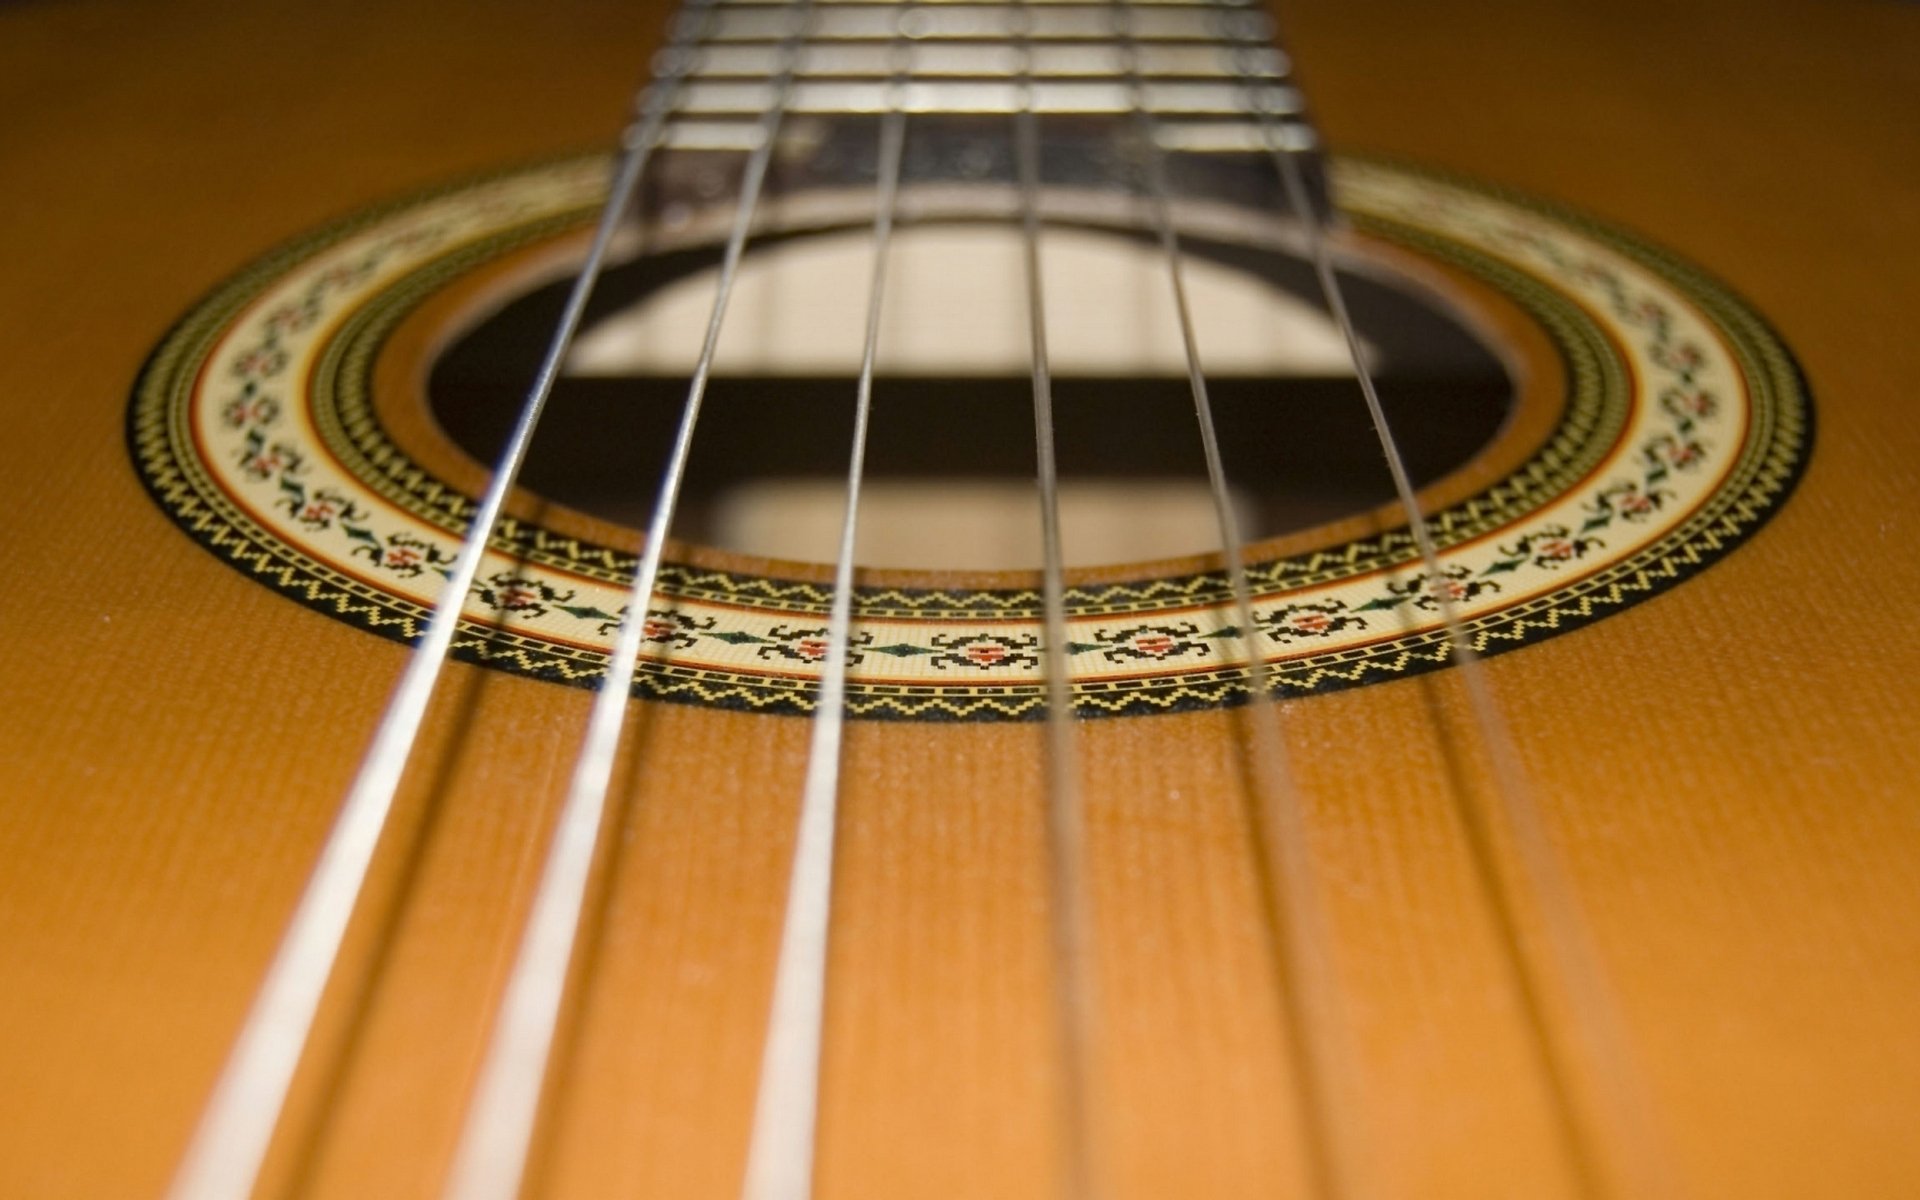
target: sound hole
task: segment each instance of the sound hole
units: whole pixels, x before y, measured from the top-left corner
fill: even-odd
[[[859,558],[865,565],[941,569],[1029,568],[1040,562],[1027,319],[1017,237],[999,226],[959,225],[903,229],[892,261],[875,390]],[[674,525],[679,536],[739,553],[830,562],[837,539],[872,251],[862,230],[765,240],[742,268]],[[1070,564],[1098,564],[1212,552],[1219,540],[1164,260],[1151,240],[1084,229],[1051,229],[1045,241],[1045,272],[1066,553]],[[1392,485],[1337,331],[1321,313],[1309,264],[1279,252],[1189,241],[1189,281],[1213,406],[1242,527],[1250,538],[1288,534],[1391,501]],[[708,249],[643,256],[606,273],[522,475],[523,486],[549,499],[630,526],[644,526],[672,439],[711,301],[717,254]],[[1458,468],[1494,439],[1513,408],[1514,387],[1500,359],[1442,305],[1389,279],[1355,275],[1349,293],[1392,427],[1416,482],[1428,483]],[[563,299],[564,279],[512,299],[451,343],[430,372],[429,399],[447,434],[476,459],[492,461],[511,424]]]

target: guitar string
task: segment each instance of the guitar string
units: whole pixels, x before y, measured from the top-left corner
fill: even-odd
[[[1050,897],[1049,912],[1055,980],[1055,1015],[1063,1065],[1058,1098],[1062,1137],[1060,1169],[1062,1194],[1075,1200],[1105,1195],[1093,1157],[1091,1099],[1097,1001],[1089,950],[1091,929],[1084,868],[1085,838],[1076,758],[1052,394],[1040,253],[1040,130],[1034,103],[1032,17],[1028,0],[1013,0],[1016,59],[1015,151],[1028,312],[1037,480],[1043,547],[1044,666],[1046,693],[1046,850]]]
[[[907,124],[905,107],[912,45],[905,35],[913,2],[909,0],[896,9],[891,78],[878,141],[873,254],[845,498],[828,626],[825,665],[817,698],[784,919],[742,1193],[744,1200],[807,1200],[813,1191],[840,770],[845,719],[845,693],[851,637],[854,559],[858,514],[889,254],[895,219]]]
[[[1613,1147],[1612,1166],[1624,1178],[1610,1189],[1590,1174],[1603,1166],[1590,1145],[1575,1145],[1575,1166],[1586,1189],[1637,1197],[1673,1196],[1675,1183],[1650,1114],[1617,1001],[1607,981],[1593,937],[1567,871],[1553,845],[1511,731],[1444,574],[1439,550],[1384,410],[1340,281],[1325,220],[1312,202],[1298,156],[1302,146],[1286,137],[1282,122],[1252,80],[1243,56],[1239,63],[1249,111],[1255,116],[1291,208],[1299,215],[1323,300],[1340,330],[1366,407],[1433,597],[1488,760],[1494,793],[1524,879],[1524,890],[1538,905],[1542,938],[1553,964],[1551,975],[1575,1015],[1576,1051],[1597,1094],[1588,1121],[1604,1128],[1597,1131]],[[1515,969],[1530,976],[1531,965],[1515,945]],[[1543,1046],[1550,1075],[1553,1071],[1552,1048]],[[1568,1125],[1581,1138],[1582,1124],[1569,1116]]]
[[[242,1200],[251,1194],[277,1126],[360,893],[479,569],[620,224],[651,159],[686,75],[686,58],[668,55],[668,71],[645,92],[640,115],[622,136],[622,151],[590,245],[521,409],[419,643],[394,690],[169,1189],[170,1200]],[[672,39],[674,48],[695,36],[695,22],[685,21]],[[714,0],[694,0],[691,9],[704,12]]]
[[[251,1165],[244,1167],[245,1179],[234,1192],[233,1171],[197,1172],[190,1170],[207,1138],[198,1135],[172,1194],[179,1196],[246,1195],[276,1123],[287,1086],[311,1024],[312,1009],[318,1006],[318,991],[323,988],[366,867],[413,744],[440,665],[444,661],[461,608],[461,603],[447,603],[452,596],[464,599],[466,589],[449,587],[436,609],[426,638],[398,688],[214,1100],[210,1102],[208,1119],[203,1121],[202,1134],[222,1107],[218,1101],[236,1088],[229,1088],[236,1064],[264,1056],[257,1044],[268,1040],[256,1035],[256,1019],[266,1009],[269,996],[276,1000],[275,1014],[282,1030],[291,1011],[283,994],[285,983],[277,985],[287,948],[315,940],[309,925],[326,926],[325,917],[309,910],[322,879],[346,876],[356,880],[345,899],[344,910],[333,914],[340,928],[333,936],[331,950],[327,953],[305,1019],[298,1021],[298,1034],[270,1113],[267,1114],[264,1134],[258,1138],[259,1147]],[[1077,805],[1068,805],[1069,821],[1062,823],[1060,798],[1075,791],[1070,770],[1065,772],[1068,786],[1060,786],[1061,772],[1058,764],[1071,758],[1070,690],[1067,686],[1063,583],[1059,555],[1057,484],[1053,472],[1050,386],[1046,366],[1044,321],[1039,286],[1037,244],[1038,244],[1038,214],[1033,194],[1037,191],[1037,133],[1031,99],[1031,77],[1023,66],[1021,108],[1017,118],[1020,126],[1023,217],[1028,245],[1029,307],[1033,318],[1037,446],[1041,455],[1040,486],[1042,492],[1043,533],[1048,544],[1047,593],[1050,736],[1050,811],[1055,842],[1055,891],[1077,896],[1078,889],[1061,886],[1071,876],[1077,884],[1078,867],[1064,868],[1058,859],[1063,846],[1077,846],[1081,840]],[[659,86],[651,94],[647,116],[639,124],[638,132],[629,131],[615,184],[586,264],[578,277],[533,389],[456,565],[453,581],[458,582],[462,576],[469,589],[485,548],[484,545],[509,490],[594,281],[601,270],[609,239],[656,143],[665,108],[655,102],[668,89]],[[1364,363],[1317,216],[1305,200],[1305,188],[1290,148],[1283,148],[1271,132],[1271,115],[1262,106],[1260,113],[1270,149],[1280,165],[1291,203],[1305,214],[1317,272],[1331,308],[1346,337],[1369,410],[1424,562],[1433,580],[1439,580],[1439,560]],[[1478,657],[1466,636],[1451,598],[1442,593],[1438,598],[1456,661],[1463,667],[1462,676],[1471,676],[1468,686],[1491,755],[1496,760],[1496,773],[1502,777],[1503,789],[1516,778],[1524,782],[1510,737],[1501,721],[1488,688],[1470,664],[1477,665]],[[1203,441],[1207,444],[1210,478],[1215,490],[1215,503],[1225,531],[1232,528],[1233,517],[1224,493],[1224,479],[1218,467],[1218,449],[1205,397],[1180,277],[1177,236],[1165,219],[1164,190],[1159,205],[1163,245],[1168,251],[1195,390],[1196,406],[1201,414]],[[671,489],[663,481],[662,504],[656,509],[656,525],[668,525],[674,498],[677,496],[679,477],[684,469],[686,450],[690,447],[692,427],[711,363],[711,354],[723,315],[732,272],[737,267],[738,251],[744,245],[744,233],[736,241],[729,241],[729,261],[724,270],[701,368],[696,373],[679,439],[677,440],[674,467],[670,471]],[[617,707],[607,735],[596,721],[597,739],[590,733],[587,749],[598,753],[583,752],[581,766],[576,769],[576,782],[591,764],[600,776],[593,820],[586,823],[588,834],[583,855],[589,860],[593,849],[592,832],[597,830],[608,777],[610,777],[624,703]],[[1264,694],[1260,656],[1253,652],[1254,625],[1235,533],[1225,534],[1241,625],[1248,630],[1249,677],[1255,696]],[[1509,822],[1515,826],[1518,841],[1528,848],[1523,857],[1531,859],[1537,847],[1551,853],[1537,814],[1523,804],[1518,815],[1509,792]],[[1072,964],[1080,962],[1084,931],[1071,927],[1064,937],[1057,928],[1056,933],[1064,974],[1071,978],[1076,972]],[[834,622],[838,633],[829,640],[842,651],[845,651],[850,611],[841,604],[847,584],[837,574]],[[621,641],[626,641],[628,628],[639,629],[644,623],[643,614],[652,591],[651,580],[644,589],[636,585],[634,603],[629,605]],[[1077,1116],[1070,1124],[1081,1134],[1080,1150],[1074,1157],[1078,1160],[1079,1170],[1070,1171],[1070,1177],[1082,1181],[1076,1188],[1085,1186],[1084,1096],[1068,1104]],[[867,349],[857,421],[856,457],[860,453],[871,383],[871,339]],[[852,478],[842,544],[842,567],[849,563],[858,472]],[[573,928],[577,923],[578,900],[574,902],[575,917],[566,923],[568,950],[561,953],[557,978],[553,982],[553,1003],[557,1012],[559,982],[564,979]],[[653,560],[650,569],[643,559],[642,573],[658,574],[658,551],[665,529],[649,529],[648,549]],[[632,636],[632,652],[615,658],[626,663],[627,687],[620,688],[623,694],[631,685],[632,659],[638,656],[640,636]],[[368,830],[367,797],[376,796],[384,788],[384,801]],[[512,1171],[514,1183],[503,1193],[453,1191],[458,1196],[511,1195],[517,1190],[519,1166]],[[539,1078],[544,1074],[544,1046],[541,1052],[541,1065],[536,1069],[532,1086],[524,1090],[530,1095],[529,1106],[536,1102]],[[837,776],[839,730],[837,718],[830,736],[833,744],[832,766],[827,769]],[[827,821],[826,878],[830,881],[831,819]],[[774,129],[769,127],[757,151],[770,153]],[[736,233],[750,222],[752,201],[744,205]],[[881,269],[877,260],[874,280],[874,310],[876,311]],[[1077,1000],[1069,999],[1064,1008],[1084,1007],[1088,1000],[1083,992]],[[1538,890],[1542,873],[1534,862],[1527,863]],[[771,126],[776,126],[782,102],[767,113]],[[357,850],[361,866],[356,873],[348,869]],[[1022,37],[1023,65],[1031,60],[1024,36]],[[816,734],[814,758],[818,759],[823,735]],[[1085,1037],[1085,1024],[1081,1021],[1068,1022]],[[1070,1059],[1078,1057],[1084,1070],[1084,1045],[1077,1055],[1070,1049]],[[668,79],[677,87],[684,65]],[[838,691],[844,692],[844,666],[839,671]],[[420,664],[430,656],[433,668],[423,673]],[[359,835],[353,839],[342,838],[350,825]],[[819,933],[824,948],[824,905]],[[807,1136],[811,1137],[812,1115],[807,1118]],[[825,702],[828,683],[823,679],[822,701]],[[764,179],[765,163],[761,162],[757,175]],[[1077,909],[1074,901],[1061,905],[1063,909]],[[813,1068],[817,1070],[817,1040],[814,1048]],[[706,8],[712,2],[690,4],[690,7]],[[810,761],[809,789],[812,790],[813,763]],[[1071,1047],[1078,1040],[1070,1033],[1066,1039]],[[760,184],[756,181],[751,192],[757,198]],[[1067,693],[1068,703],[1062,705],[1059,693]],[[234,1145],[232,1139],[219,1139],[224,1146]],[[827,671],[828,678],[836,674],[832,663]],[[578,823],[562,819],[570,830]],[[580,869],[580,883],[584,887],[584,865]],[[1563,946],[1559,951],[1563,960],[1569,957]],[[1590,954],[1584,965],[1595,966]],[[1581,965],[1578,955],[1573,955],[1575,967]],[[258,1076],[258,1067],[246,1074]],[[312,905],[315,909],[339,906]],[[811,1088],[806,1103],[812,1106]],[[295,931],[307,935],[296,940]],[[828,787],[828,807],[833,789]],[[550,1040],[550,1020],[545,1037]],[[544,899],[548,885],[541,885]],[[904,116],[895,110],[888,116]],[[1064,827],[1072,832],[1062,837]],[[304,978],[312,972],[298,972]]]
[[[1132,0],[1111,0],[1151,222],[1166,268],[1224,561],[1247,665],[1248,703],[1244,711],[1252,751],[1251,780],[1260,808],[1270,878],[1276,891],[1273,935],[1280,964],[1283,1020],[1293,1052],[1309,1178],[1315,1195],[1337,1198],[1370,1194],[1361,1168],[1359,1118],[1351,1038],[1340,1010],[1336,973],[1301,791],[1294,774],[1259,637],[1244,559],[1243,535],[1232,501],[1186,284],[1182,243],[1172,215],[1172,190],[1153,112],[1145,105]]]
[[[757,142],[746,163],[701,350],[691,380],[606,674],[595,697],[586,732],[508,984],[480,1078],[444,1193],[450,1200],[512,1200],[517,1194],[538,1121],[539,1105],[627,709],[657,579],[730,300],[772,159],[796,70],[799,49],[811,17],[812,0],[798,0],[792,7],[768,107],[761,115]]]

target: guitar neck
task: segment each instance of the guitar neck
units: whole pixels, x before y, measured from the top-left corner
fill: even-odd
[[[656,58],[656,88],[666,92],[664,144],[676,149],[739,150],[757,143],[767,114],[778,111],[797,146],[832,144],[828,153],[799,156],[827,164],[820,182],[833,182],[873,144],[871,121],[894,108],[916,118],[914,175],[965,180],[1012,178],[1005,120],[1028,110],[1044,120],[1049,181],[1111,186],[1139,159],[1137,138],[1149,137],[1171,156],[1266,158],[1276,146],[1299,153],[1317,192],[1321,190],[1314,132],[1269,16],[1245,5],[1183,2],[889,5],[839,2],[818,4],[694,3],[677,14],[668,49]],[[1281,198],[1263,194],[1258,200],[1269,207]]]

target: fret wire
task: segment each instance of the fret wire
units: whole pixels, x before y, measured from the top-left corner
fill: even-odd
[[[852,618],[853,577],[858,515],[889,252],[903,160],[907,115],[903,103],[909,42],[896,39],[893,96],[879,135],[873,257],[844,510],[829,619],[826,658],[813,722],[786,908],[742,1196],[746,1200],[807,1200],[813,1192],[840,768],[845,717],[845,692]],[[897,11],[902,23],[912,6],[910,0]]]
[[[1145,78],[1240,79],[1237,65],[1254,75],[1277,78],[1287,75],[1288,63],[1276,49],[1263,48],[1252,63],[1237,64],[1240,43],[1165,43],[1138,48],[1139,72]],[[909,78],[1008,78],[1015,72],[1015,48],[1003,42],[944,41],[908,44]],[[797,78],[891,78],[894,74],[894,46],[877,42],[822,41],[808,43],[801,52]],[[1049,43],[1034,47],[1033,72],[1036,79],[1121,76],[1119,49],[1103,41]],[[755,79],[773,75],[777,65],[777,47],[759,43],[737,42],[701,46],[689,77],[697,79]]]
[[[790,52],[772,103],[763,115],[760,140],[745,168],[735,217],[726,245],[704,339],[606,673],[598,691],[484,1065],[444,1194],[451,1200],[512,1200],[518,1193],[539,1115],[538,1108],[573,952],[647,616],[728,305],[775,148],[793,56]],[[789,44],[795,48],[809,21],[811,0],[798,0],[792,10]]]
[[[1302,794],[1293,772],[1259,639],[1244,559],[1242,531],[1234,511],[1187,290],[1181,241],[1171,213],[1171,188],[1152,110],[1138,104],[1132,110],[1153,227],[1166,267],[1216,519],[1247,668],[1249,700],[1246,712],[1252,743],[1254,789],[1260,800],[1273,878],[1279,891],[1275,942],[1284,975],[1281,984],[1287,1029],[1296,1055],[1309,1168],[1317,1194],[1333,1198],[1372,1194],[1361,1185],[1353,1048],[1340,1009],[1331,940],[1319,897],[1319,876],[1311,850]],[[1138,45],[1132,36],[1133,0],[1111,0],[1130,88],[1137,98],[1145,91],[1137,66]]]
[[[936,4],[919,6],[909,36],[917,40],[981,39],[1013,39],[1024,43],[1097,39],[1106,35],[1106,3],[1097,2],[1024,7],[1020,4]],[[1145,24],[1135,30],[1138,39],[1149,42],[1244,41],[1263,46],[1272,44],[1272,22],[1258,9],[1209,6],[1159,6],[1143,10]],[[893,31],[889,12],[876,8],[842,5],[822,8],[814,36],[823,40],[890,40]],[[767,40],[778,36],[781,4],[755,6],[728,6],[721,10],[709,36],[713,42]]]
[[[1122,80],[1089,78],[1035,80],[1024,86],[1013,79],[983,78],[934,79],[921,77],[908,83],[902,106],[915,114],[1016,114],[1024,103],[1040,114],[1125,114],[1132,103]],[[1169,115],[1235,118],[1245,115],[1242,85],[1229,80],[1157,80],[1146,85],[1151,110]],[[881,81],[855,78],[831,79],[816,78],[796,83],[788,107],[795,114],[885,113],[889,87]],[[709,79],[689,82],[680,111],[690,116],[757,115],[767,104],[772,84],[756,80]],[[1264,102],[1269,109],[1293,111],[1300,107],[1298,93],[1288,85],[1270,84]]]
[[[1037,479],[1043,546],[1044,662],[1047,704],[1046,729],[1047,850],[1051,891],[1050,926],[1056,972],[1056,1017],[1063,1061],[1060,1097],[1062,1145],[1062,1194],[1072,1200],[1103,1196],[1093,1159],[1090,1103],[1096,998],[1089,953],[1091,937],[1084,866],[1085,840],[1074,741],[1074,724],[1051,384],[1040,255],[1040,142],[1031,66],[1030,12],[1026,0],[1013,0],[1018,58],[1016,81],[1021,101],[1013,118],[1029,320]]]
[[[245,1200],[253,1191],[349,924],[475,579],[620,223],[665,129],[667,117],[685,74],[680,69],[646,90],[640,116],[623,136],[621,154],[589,248],[525,400],[422,636],[389,702],[168,1191],[169,1200]]]
[[[1135,7],[1142,9],[1246,9],[1256,6],[1256,0],[1135,0]],[[816,8],[884,8],[896,4],[900,0],[816,0]],[[1029,0],[1037,8],[1087,8],[1105,5],[1110,0]],[[1003,5],[1012,0],[925,0],[943,7],[962,5],[974,7]],[[721,6],[728,8],[764,8],[780,0],[713,0]]]
[[[1345,343],[1363,399],[1441,617],[1446,637],[1489,761],[1499,811],[1504,818],[1528,892],[1538,903],[1545,943],[1568,1004],[1576,1012],[1576,1040],[1589,1077],[1599,1083],[1593,1119],[1603,1125],[1614,1150],[1612,1169],[1622,1176],[1617,1194],[1631,1196],[1673,1196],[1676,1185],[1631,1052],[1631,1044],[1568,873],[1552,844],[1513,737],[1454,597],[1445,589],[1439,551],[1382,404],[1346,301],[1323,216],[1313,204],[1297,156],[1302,149],[1260,101],[1259,89],[1247,89],[1247,110],[1256,116],[1289,203],[1302,221],[1318,285]],[[1562,1118],[1575,1140],[1573,1155],[1590,1191],[1598,1185],[1590,1173],[1603,1168],[1579,1117],[1567,1111]],[[1538,992],[1525,956],[1516,944],[1514,966],[1529,989]],[[1552,1048],[1543,1045],[1550,1077],[1554,1073]],[[1570,1099],[1555,1088],[1555,1103],[1566,1105]]]

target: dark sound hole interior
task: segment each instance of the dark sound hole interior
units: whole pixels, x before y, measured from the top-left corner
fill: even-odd
[[[1259,378],[1223,375],[1208,380],[1228,472],[1251,539],[1293,531],[1384,504],[1394,495],[1380,447],[1353,377]],[[1423,485],[1460,467],[1495,438],[1511,410],[1514,389],[1501,362],[1453,316],[1425,298],[1367,278],[1347,276],[1355,322],[1377,351],[1377,381],[1389,421],[1415,480]],[[715,377],[711,381],[673,529],[680,538],[761,554],[769,547],[732,545],[715,516],[741,488],[766,480],[839,482],[845,475],[855,390],[853,377]],[[562,504],[633,527],[645,525],[688,388],[685,375],[561,378],[521,475],[522,487]],[[875,386],[866,476],[869,481],[1027,482],[1035,470],[1031,381],[1025,374],[958,378],[880,377]],[[1188,381],[1171,372],[1164,377],[1060,376],[1054,382],[1057,454],[1064,493],[1080,483],[1205,486],[1206,473]],[[434,364],[428,386],[433,413],[451,438],[479,461],[493,462],[521,403],[563,301],[565,280],[517,297],[455,341]],[[716,262],[712,250],[656,255],[610,269],[597,289],[584,327]],[[1250,271],[1311,303],[1318,295],[1309,264],[1282,254],[1191,240],[1186,252]],[[1185,554],[1216,550],[1218,538],[1199,530]],[[943,563],[939,545],[929,545],[915,566],[980,565]]]

